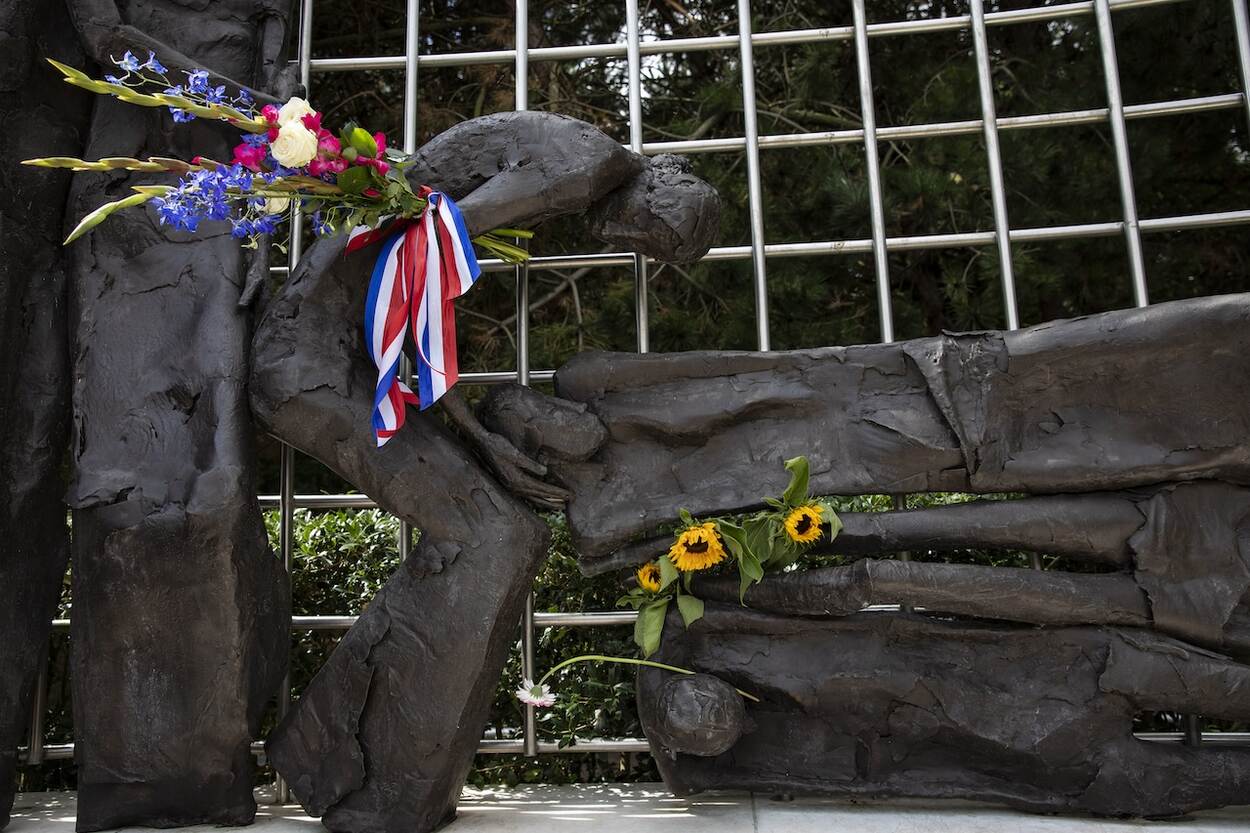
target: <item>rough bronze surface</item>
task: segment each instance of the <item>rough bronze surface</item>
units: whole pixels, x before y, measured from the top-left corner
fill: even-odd
[[[1193,748],[1135,740],[1131,723],[1136,712],[1163,710],[1234,720],[1250,718],[1250,669],[1225,657],[1142,629],[1079,627],[1033,628],[940,620],[899,613],[863,613],[835,620],[781,617],[710,602],[705,617],[685,630],[676,614],[670,615],[656,659],[717,676],[763,700],[745,707],[756,728],[718,757],[671,753],[660,740],[669,717],[659,710],[670,673],[646,668],[638,675],[639,712],[665,783],[680,796],[713,788],[867,797],[906,796],[989,800],[1037,812],[1087,812],[1101,815],[1163,817],[1250,800],[1250,750],[1215,747]]]
[[[480,231],[503,227],[530,226],[557,216],[589,211],[590,231],[601,240],[667,262],[694,262],[707,252],[719,230],[720,198],[714,188],[693,174],[686,159],[668,153],[649,158],[633,153],[588,123],[565,116],[543,112],[524,111],[493,114],[466,121],[435,137],[418,151],[409,179],[450,193],[466,216],[473,215]]]
[[[490,427],[509,426],[520,435],[511,443],[477,423],[454,391],[439,406],[463,436],[457,437],[434,416],[409,408],[405,426],[381,449],[370,430],[376,372],[365,352],[359,324],[377,246],[344,257],[342,237],[314,242],[266,310],[253,340],[252,410],[265,429],[324,463],[423,533],[419,545],[355,624],[266,744],[269,756],[303,806],[332,830],[353,833],[428,831],[450,819],[489,712],[489,705],[532,580],[548,544],[547,530],[520,498],[545,505],[565,494],[538,481],[547,467],[523,454],[535,446],[524,438],[526,421],[541,417],[564,434],[541,455],[544,460],[584,460],[602,442],[602,428],[581,406],[525,396],[491,399],[486,408]],[[643,161],[586,123],[551,114],[523,113],[484,117],[456,127],[421,148],[413,178],[455,197],[473,235],[501,225],[531,224],[561,214],[581,211],[647,169]],[[674,245],[704,245],[683,236]]]
[[[7,823],[13,798],[17,746],[24,744],[33,691],[65,573],[68,545],[62,469],[69,423],[68,325],[65,262],[60,244],[69,176],[66,172],[16,166],[16,160],[41,155],[78,155],[89,111],[89,95],[67,89],[56,74],[44,70],[44,55],[81,67],[84,57],[73,39],[63,36],[70,23],[63,5],[36,0],[10,0],[0,6],[0,122],[11,127],[0,132],[0,346],[0,536],[0,829]]]
[[[666,262],[684,263],[696,261],[706,253],[719,230],[720,197],[714,188],[694,175],[689,162],[683,157],[670,154],[660,154],[645,160],[645,167],[641,174],[594,205],[589,214],[591,232],[598,238],[628,251],[638,252]]]
[[[959,334],[881,345],[769,353],[699,352],[670,355],[581,353],[556,373],[557,396],[584,404],[603,421],[609,438],[597,455],[584,463],[557,466],[557,476],[570,491],[569,520],[586,572],[599,572],[654,556],[654,538],[671,525],[680,506],[698,516],[754,508],[763,495],[779,494],[786,483],[781,461],[804,453],[811,460],[813,492],[820,494],[894,493],[924,491],[1083,493],[1198,479],[1250,485],[1250,409],[1229,406],[1250,391],[1250,295],[1229,295],[1168,303],[1044,324],[1018,331]],[[1064,532],[1069,546],[1093,547]]]
[[[79,831],[135,824],[162,827],[196,823],[247,824],[254,815],[252,741],[259,735],[262,708],[278,689],[287,661],[289,598],[283,566],[269,549],[256,498],[252,425],[245,391],[252,312],[239,304],[248,262],[237,240],[208,228],[195,235],[159,226],[152,211],[122,211],[71,247],[73,405],[71,505],[74,509],[72,667]],[[71,13],[85,49],[98,64],[149,43],[175,75],[185,66],[202,65],[256,86],[266,86],[279,62],[289,8],[288,0],[225,0],[206,13],[172,0],[116,4],[108,0],[71,0]],[[175,127],[168,114],[97,97],[83,154],[85,158],[162,156],[228,158],[238,131],[201,121]],[[75,176],[68,213],[76,219],[141,182],[157,179],[119,173]]]

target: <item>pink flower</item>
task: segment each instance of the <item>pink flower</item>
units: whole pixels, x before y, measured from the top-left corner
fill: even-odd
[[[305,127],[311,131],[319,134],[321,130],[321,114],[316,112],[304,115],[301,120]]]
[[[542,708],[546,708],[555,704],[556,697],[547,684],[536,685],[531,679],[524,679],[520,688],[516,690],[515,695],[522,703]]]
[[[379,175],[385,175],[389,170],[389,164],[381,159],[365,158],[360,163],[374,168]]]
[[[338,156],[341,152],[341,144],[338,138],[326,130],[321,130],[319,134],[319,151],[328,156]]]
[[[268,104],[263,107],[261,111],[262,116],[268,123],[272,125],[277,123],[279,115],[279,110],[273,104]]]
[[[308,166],[310,174],[320,177],[328,173],[340,173],[348,168],[348,164],[345,160],[339,159],[330,159],[318,158],[311,161]]]
[[[373,137],[377,146],[376,158],[381,158],[387,147],[385,134],[381,132],[376,132]]]
[[[260,172],[262,164],[267,154],[267,147],[263,145],[252,145],[245,143],[241,143],[234,148],[234,157],[232,161],[239,164],[255,172]]]

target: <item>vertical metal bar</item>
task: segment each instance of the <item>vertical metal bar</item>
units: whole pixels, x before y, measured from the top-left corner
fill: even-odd
[[[417,100],[418,90],[419,8],[418,0],[406,0],[405,38],[405,77],[403,123],[403,149],[406,154],[416,153],[418,137]],[[408,523],[401,521],[399,529],[398,554],[401,560],[406,560],[410,555],[412,539],[412,529]],[[402,355],[399,372],[411,388],[412,363],[407,355]]]
[[[281,447],[280,459],[279,510],[279,536],[280,550],[289,583],[293,566],[294,524],[294,449],[284,443]],[[299,78],[307,97],[311,81],[311,41],[313,0],[301,0],[301,11],[297,50]],[[297,204],[292,211],[288,249],[288,280],[293,273],[302,253],[303,214]],[[289,670],[282,682],[278,700],[279,719],[289,711],[292,699],[291,678]],[[276,775],[274,802],[280,805],[288,803],[290,799],[289,787],[281,775]]]
[[[983,130],[988,162],[996,240],[1000,261],[1003,296],[1007,327],[1011,330],[1018,329],[1019,324],[1014,273],[1009,235],[1009,224],[990,64],[988,39],[985,22],[983,0],[970,0],[972,30],[983,121]]]
[[[1135,305],[1142,308],[1148,304],[1144,262],[1129,153],[1113,27],[1109,0],[1095,0],[1095,8],[1112,134],[1118,172],[1125,236],[1128,249]]]
[[[905,511],[907,508],[905,494],[895,494],[891,496],[892,498],[892,506],[895,511]],[[898,560],[905,562],[911,561],[911,552],[904,551],[897,554]],[[913,608],[909,605],[899,605],[903,613],[913,613]]]
[[[1197,715],[1187,713],[1184,717],[1183,729],[1184,733],[1184,744],[1193,747],[1197,747],[1202,745],[1202,735],[1200,719]]]
[[[643,129],[641,81],[640,32],[638,0],[626,0],[628,86],[630,146],[635,153],[641,153],[643,148]],[[649,317],[648,262],[644,255],[634,254],[635,285],[635,309],[637,348],[639,353],[646,353],[649,349]]]
[[[25,764],[29,766],[43,764],[45,757],[44,729],[47,704],[48,666],[48,656],[45,652],[33,692],[32,703],[32,709],[29,726]]]
[[[760,172],[755,75],[751,34],[751,15],[750,0],[737,0],[739,40],[748,185],[748,204],[751,238],[758,349],[764,351],[771,349],[768,315],[768,305],[761,176]]]
[[[865,159],[869,188],[872,242],[878,295],[881,341],[886,344],[895,340],[890,292],[888,256],[885,239],[884,202],[880,175],[873,91],[868,46],[865,0],[853,0],[854,28],[862,123],[864,132]]]
[[[1247,107],[1247,116],[1250,121],[1250,13],[1248,13],[1246,0],[1231,0],[1233,11],[1243,96]],[[1247,142],[1250,142],[1250,133],[1247,133]]]
[[[294,531],[294,449],[285,443],[281,445],[280,460],[279,511],[279,534],[280,552],[288,584],[292,580]],[[292,682],[288,664],[288,670],[282,681],[277,705],[279,721],[289,711],[292,701]],[[288,804],[290,798],[289,786],[283,777],[275,772],[275,790],[274,803],[280,805]],[[298,254],[295,239],[296,231],[293,220],[289,264],[293,269]],[[295,208],[294,216],[299,217],[299,209]]]
[[[529,385],[529,299],[528,266],[523,264],[515,267],[517,332],[517,382],[523,385]],[[516,0],[515,27],[515,111],[528,110],[528,0]],[[522,626],[522,675],[527,679],[535,678],[535,648],[534,595],[532,591],[526,597]],[[535,707],[527,704],[524,711],[523,739],[524,755],[535,758],[538,753],[538,744]]]
[[[1019,328],[1018,306],[1010,240],[1010,226],[1006,202],[1005,187],[990,62],[988,38],[985,21],[984,0],[970,0],[970,14],[975,57],[977,64],[978,85],[983,121],[983,133],[986,148],[997,249],[999,254],[1004,307],[1007,329],[1014,330]],[[1043,568],[1040,553],[1030,553],[1030,567],[1039,570]]]

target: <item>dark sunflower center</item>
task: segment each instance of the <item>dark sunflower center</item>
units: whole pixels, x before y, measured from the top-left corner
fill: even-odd
[[[795,528],[797,533],[801,535],[806,533],[811,529],[813,525],[811,517],[808,515],[802,515]]]
[[[708,541],[700,540],[693,543],[688,543],[685,550],[689,553],[693,553],[698,554],[707,552],[709,547]]]

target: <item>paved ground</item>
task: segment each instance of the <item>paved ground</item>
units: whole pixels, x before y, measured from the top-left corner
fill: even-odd
[[[543,786],[466,791],[458,818],[447,833],[558,833],[562,831],[594,833],[1124,833],[1146,831],[1162,833],[1245,833],[1250,830],[1250,807],[1205,812],[1179,823],[1077,819],[1026,815],[990,806],[963,802],[897,801],[861,804],[821,799],[801,799],[785,802],[744,794],[711,794],[692,799],[673,799],[657,784],[564,787]],[[72,833],[76,804],[72,793],[35,793],[19,796],[12,822],[4,833]],[[276,807],[263,803],[250,833],[319,833],[324,829],[296,806]],[[209,833],[222,828],[188,828]]]

